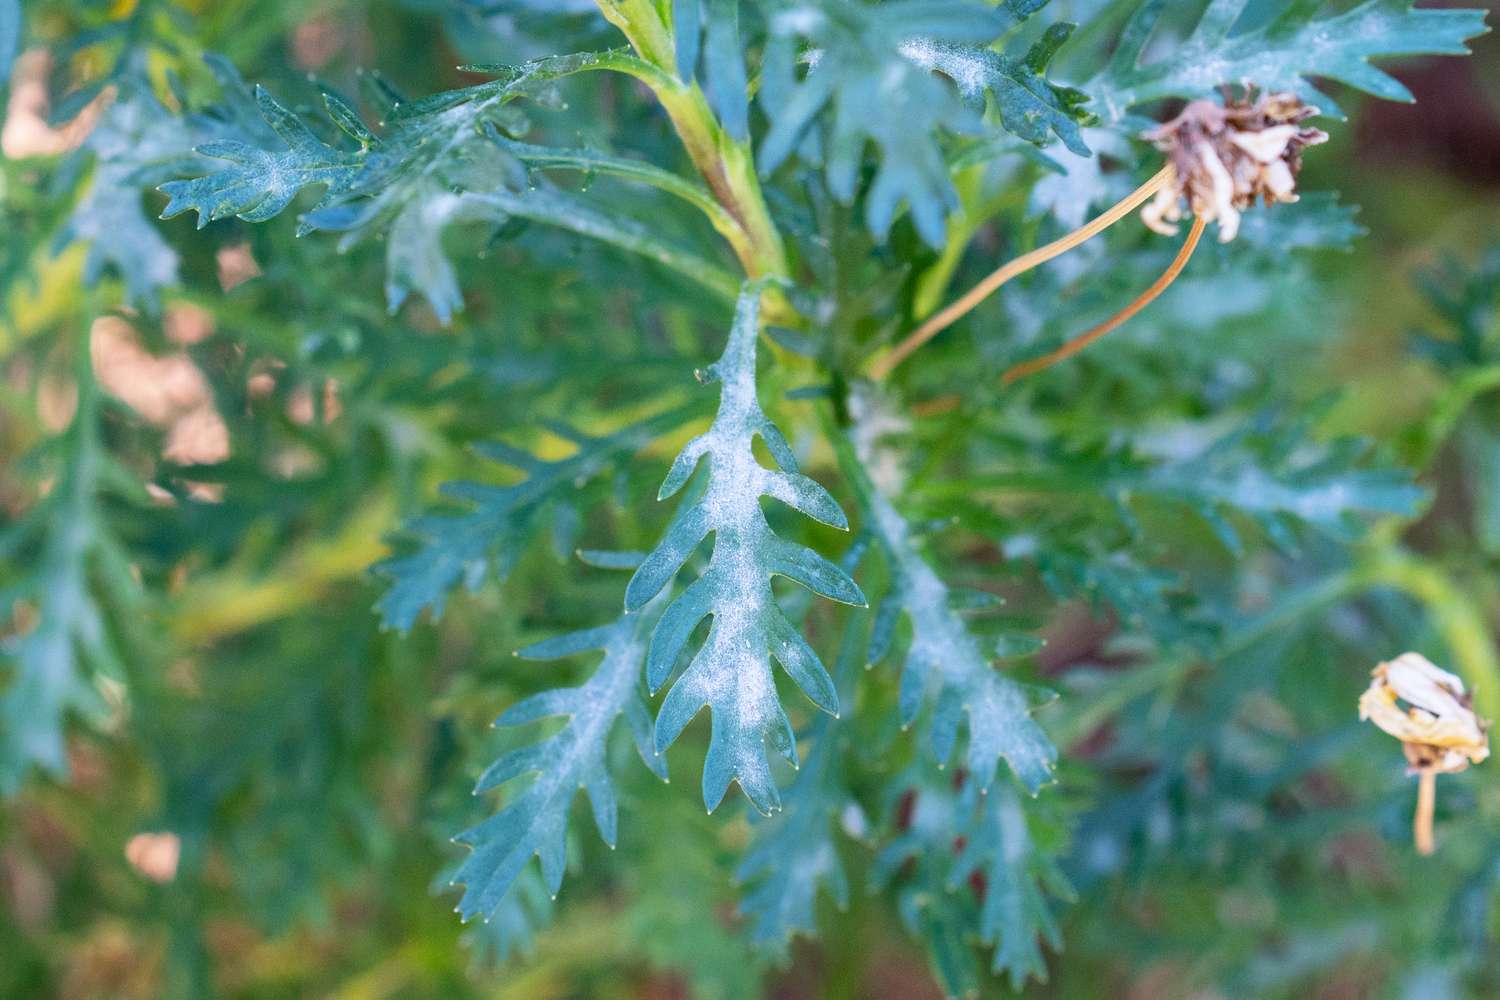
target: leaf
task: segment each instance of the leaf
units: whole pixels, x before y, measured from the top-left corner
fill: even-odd
[[[847,740],[834,717],[823,713],[814,720],[810,735],[814,747],[785,794],[785,808],[780,814],[755,822],[753,840],[735,874],[736,880],[749,884],[739,908],[751,920],[749,935],[754,944],[784,956],[795,933],[816,933],[816,902],[820,887],[825,887],[841,910],[848,905],[848,881],[832,834],[843,812],[854,803],[844,783],[842,760]],[[845,631],[835,672],[840,701],[852,701],[854,684],[861,670],[868,624],[865,615],[852,615]],[[857,538],[840,566],[851,574],[866,547],[865,538]]]
[[[1055,808],[1023,798],[1009,782],[1000,782],[983,795],[965,778],[962,789],[924,769],[917,769],[906,782],[898,780],[893,787],[906,790],[896,797],[891,819],[894,832],[877,854],[871,868],[871,883],[878,889],[900,881],[896,896],[904,925],[925,945],[937,976],[950,997],[973,994],[979,986],[967,932],[977,923],[979,940],[995,949],[990,967],[995,974],[1008,973],[1012,988],[1019,990],[1028,979],[1047,980],[1039,939],[1060,950],[1060,936],[1048,896],[1071,902],[1074,893],[1055,860],[1063,845],[1063,829]]]
[[[1310,192],[1302,194],[1295,203],[1259,207],[1244,214],[1237,239],[1246,244],[1282,257],[1294,250],[1317,249],[1351,250],[1355,240],[1366,234],[1366,230],[1355,221],[1358,211],[1357,207],[1340,204],[1337,194],[1330,192]]]
[[[1427,496],[1406,470],[1360,467],[1369,450],[1365,443],[1347,438],[1322,445],[1306,440],[1306,428],[1295,423],[1278,427],[1271,423],[1269,413],[1263,420],[1223,436],[1196,450],[1189,447],[1139,475],[1116,481],[1116,492],[1122,501],[1134,494],[1149,494],[1186,503],[1209,523],[1232,552],[1242,549],[1239,534],[1226,517],[1231,511],[1250,518],[1275,541],[1288,545],[1285,519],[1312,525],[1337,537],[1351,537],[1361,515],[1381,513],[1412,516]]]
[[[0,591],[0,611],[9,617],[14,603],[23,600],[37,618],[30,629],[0,640],[0,663],[8,664],[8,682],[0,690],[0,797],[13,794],[34,766],[55,777],[68,774],[68,758],[64,738],[65,723],[70,713],[100,714],[105,706],[94,683],[101,677],[122,675],[106,603],[131,607],[139,591],[118,541],[101,519],[99,501],[119,471],[112,468],[98,438],[98,389],[88,380],[80,387],[79,406],[72,425],[59,441],[63,458],[54,487],[28,517],[0,534],[0,554],[35,545],[40,549],[16,584]]]
[[[1097,610],[1111,609],[1127,624],[1144,631],[1160,642],[1166,642],[1184,630],[1186,611],[1174,598],[1182,592],[1185,583],[1176,575],[1142,563],[1125,550],[1105,551],[1076,551],[1062,539],[1053,538],[1035,554],[1038,569],[1049,590],[1062,599],[1083,598]]]
[[[977,489],[1006,488],[1042,495],[1073,496],[1084,506],[1107,502],[1132,531],[1138,530],[1131,505],[1145,497],[1185,506],[1204,520],[1231,552],[1241,552],[1244,544],[1235,519],[1249,519],[1282,548],[1295,547],[1290,529],[1306,524],[1334,538],[1351,539],[1363,518],[1372,514],[1414,515],[1427,497],[1408,470],[1372,465],[1370,443],[1349,437],[1320,442],[1312,433],[1312,419],[1282,421],[1268,409],[1229,433],[1205,433],[1205,427],[1182,424],[1138,435],[1134,441],[1106,450],[1066,455],[1048,447],[1016,459],[1008,470],[941,483],[924,492],[924,496],[953,495],[972,496]]]
[[[546,690],[520,701],[499,717],[496,725],[517,726],[556,716],[567,716],[567,725],[539,743],[510,751],[495,761],[478,780],[476,795],[535,772],[535,780],[493,816],[454,838],[473,849],[452,880],[466,887],[457,910],[465,919],[493,914],[533,855],[540,857],[542,876],[550,894],[557,895],[565,871],[568,812],[577,790],[585,790],[599,834],[610,847],[616,842],[617,805],[606,763],[609,736],[619,716],[625,715],[644,763],[665,780],[665,765],[649,743],[649,714],[640,690],[640,674],[650,632],[660,608],[655,605],[638,613],[622,615],[614,624],[557,637],[523,649],[518,655],[536,659],[553,659],[595,649],[605,654],[596,672],[581,687]]]
[[[722,385],[719,410],[708,431],[685,445],[665,479],[659,496],[670,497],[685,485],[702,457],[708,457],[707,486],[701,497],[684,502],[663,538],[634,574],[626,591],[626,610],[638,609],[665,587],[708,534],[714,534],[713,552],[706,570],[669,605],[653,636],[646,674],[653,692],[667,680],[697,624],[708,615],[714,618],[706,640],[666,696],[656,721],[655,742],[659,752],[669,747],[703,706],[712,709],[712,733],[702,779],[704,803],[712,811],[734,780],[763,814],[779,808],[780,798],[764,750],[766,738],[789,760],[796,762],[795,739],[772,680],[771,655],[817,706],[830,714],[838,711],[837,693],[821,661],[788,621],[772,594],[770,578],[779,573],[832,600],[863,605],[864,596],[848,574],[811,550],[775,536],[765,518],[758,497],[768,495],[828,524],[848,529],[842,510],[819,484],[800,474],[783,436],[759,407],[755,384],[760,288],[749,283],[741,293],[726,351],[703,376]],[[758,434],[776,461],[780,471],[764,469],[753,456],[752,441]]]
[[[1050,694],[1012,680],[992,667],[991,660],[952,605],[951,592],[916,550],[910,526],[873,484],[849,445],[840,443],[840,458],[847,477],[854,483],[867,524],[890,561],[893,585],[878,612],[872,659],[884,652],[897,619],[904,616],[910,623],[912,636],[901,678],[900,708],[903,725],[911,725],[927,701],[935,705],[930,725],[931,749],[940,764],[950,757],[961,722],[966,718],[969,738],[965,761],[969,778],[980,790],[990,787],[1002,757],[1025,787],[1035,794],[1050,778],[1058,754],[1040,726],[1030,717],[1033,710],[1051,699]]]
[[[954,836],[962,821],[957,799],[950,784],[930,774],[928,770],[918,769],[904,781],[900,775],[889,784],[891,835],[873,858],[869,876],[871,890],[886,890],[899,880],[895,890],[898,913],[906,930],[924,946],[936,979],[948,997],[976,995],[981,980],[969,940],[976,920],[971,895],[950,889],[948,875],[954,860]]]
[[[322,184],[326,189],[321,205],[331,204],[351,190],[359,173],[359,155],[339,150],[322,142],[301,120],[259,86],[253,92],[262,117],[281,142],[281,148],[266,150],[235,139],[223,139],[197,147],[201,155],[231,164],[203,177],[168,182],[160,186],[170,199],[161,216],[169,219],[190,210],[197,212],[199,229],[209,222],[233,216],[254,222],[265,221],[281,213],[304,187]]]
[[[472,954],[477,971],[488,972],[503,965],[513,957],[528,959],[534,955],[536,935],[551,919],[553,905],[538,873],[533,868],[524,869],[496,908],[485,920],[471,926],[461,938]]]
[[[163,218],[195,210],[199,226],[230,216],[261,222],[280,214],[303,189],[322,186],[323,196],[301,219],[301,232],[324,230],[342,233],[341,250],[383,233],[387,241],[387,304],[395,311],[414,290],[425,296],[443,323],[463,306],[456,276],[440,240],[450,223],[479,220],[497,228],[512,217],[544,222],[646,256],[693,278],[727,298],[733,298],[736,282],[721,267],[663,239],[648,226],[544,185],[533,186],[502,132],[519,126],[513,103],[524,98],[549,103],[548,89],[556,80],[575,73],[634,67],[629,57],[616,53],[586,53],[533,60],[518,67],[471,67],[501,75],[499,80],[391,106],[386,135],[376,136],[337,95],[323,94],[331,121],[359,147],[347,150],[323,142],[310,126],[261,89],[254,94],[258,113],[271,130],[249,128],[199,147],[198,152],[221,165],[203,176],[161,184],[170,199]],[[659,176],[642,168],[634,179],[656,180]]]
[[[204,134],[170,113],[145,87],[126,84],[117,100],[110,104],[81,147],[79,155],[93,160],[93,174],[85,191],[56,237],[57,250],[77,241],[89,243],[84,279],[89,285],[98,281],[108,268],[116,272],[124,282],[126,303],[155,310],[160,290],[177,282],[179,257],[153,225],[142,207],[142,189],[178,173],[193,158],[192,147]]]
[[[572,503],[570,494],[687,417],[689,411],[675,409],[600,438],[570,432],[579,450],[557,461],[540,460],[520,450],[494,443],[477,447],[480,456],[524,471],[528,478],[511,486],[494,486],[471,482],[446,483],[441,492],[470,505],[469,512],[458,514],[430,513],[407,522],[403,532],[419,541],[416,549],[379,563],[375,569],[393,580],[377,607],[387,625],[405,633],[426,609],[436,618],[442,615],[448,591],[461,583],[473,591],[491,574],[503,578],[550,508]]]
[[[1367,0],[1352,9],[1320,18],[1321,3],[1300,1],[1286,4],[1278,16],[1248,30],[1234,31],[1249,5],[1247,0],[1211,0],[1189,37],[1168,47],[1166,57],[1142,64],[1142,55],[1166,6],[1163,0],[1143,0],[1128,24],[1110,64],[1087,88],[1097,97],[1103,117],[1115,122],[1136,105],[1168,97],[1196,98],[1212,95],[1218,87],[1248,82],[1271,91],[1292,91],[1330,115],[1343,117],[1337,105],[1308,81],[1309,76],[1333,79],[1380,98],[1410,102],[1414,97],[1399,81],[1371,65],[1370,59],[1421,54],[1468,54],[1464,42],[1485,32],[1484,11],[1472,9],[1415,9],[1409,0]]]
[[[1090,118],[1081,108],[1089,96],[1078,90],[1046,82],[1045,73],[1052,58],[1076,26],[1065,22],[1051,25],[1021,60],[986,49],[952,45],[920,38],[902,44],[900,52],[919,66],[949,76],[965,99],[982,103],[987,92],[993,100],[1002,125],[1009,133],[1042,147],[1055,135],[1074,155],[1087,157],[1091,154],[1079,126]]]
[[[1045,982],[1048,974],[1038,941],[1043,940],[1054,950],[1062,949],[1061,935],[1048,903],[1047,894],[1069,901],[1074,895],[1052,852],[1041,849],[1032,830],[1043,822],[1041,809],[1029,808],[1012,788],[1003,785],[980,797],[971,807],[969,821],[961,828],[965,844],[947,880],[950,891],[979,876],[983,879],[980,928],[981,941],[994,948],[991,972],[1008,974],[1012,989],[1020,990],[1029,978]]]
[[[944,220],[959,204],[938,139],[941,134],[974,132],[980,128],[980,115],[959,100],[959,93],[982,102],[985,92],[992,93],[1003,127],[1039,143],[1053,131],[1074,149],[1087,153],[1077,130],[1081,93],[1048,84],[1041,76],[1060,36],[1053,31],[1021,61],[1002,56],[984,47],[1031,12],[1035,4],[1009,4],[998,10],[960,0],[866,4],[851,0],[819,0],[786,5],[771,16],[771,33],[763,69],[762,104],[772,124],[758,153],[762,172],[771,173],[794,152],[817,117],[827,109],[831,115],[824,157],[828,184],[835,197],[847,203],[855,199],[866,143],[876,146],[880,162],[865,197],[865,222],[878,238],[886,237],[901,202],[907,203],[917,230],[930,245],[942,246],[946,237]],[[803,39],[815,53],[804,79],[795,79],[795,51]],[[946,75],[955,87],[933,75],[934,69]]]
[[[710,103],[730,137],[741,142],[748,140],[748,88],[739,23],[739,0],[707,0],[708,14],[704,43],[704,61],[705,87]]]

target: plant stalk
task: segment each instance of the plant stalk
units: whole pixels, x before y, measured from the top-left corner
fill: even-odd
[[[1046,368],[1073,355],[1118,327],[1154,301],[1178,276],[1197,247],[1205,227],[1204,218],[1196,216],[1187,237],[1175,258],[1164,272],[1143,292],[1116,314],[1048,354],[1013,366],[1001,376],[1002,385],[1008,385],[1023,377]]]
[[[697,83],[678,76],[673,33],[662,5],[649,0],[597,0],[601,13],[624,34],[641,59],[661,72],[637,77],[651,89],[672,122],[688,154],[713,195],[734,222],[733,230],[725,232],[748,278],[770,277],[787,278],[790,271],[783,242],[770,216],[758,179],[749,143],[736,141],[723,130]],[[771,322],[782,322],[790,306],[774,288],[765,296]]]
[[[1098,217],[1057,240],[1004,264],[954,302],[920,325],[887,354],[877,357],[868,367],[868,374],[874,381],[882,381],[903,361],[934,336],[961,318],[1010,280],[1071,249],[1107,229],[1149,199],[1174,176],[1169,165]]]
[[[1434,853],[1433,817],[1435,806],[1435,783],[1436,773],[1430,769],[1423,769],[1419,775],[1418,797],[1414,820],[1414,841],[1417,852],[1425,857]]]

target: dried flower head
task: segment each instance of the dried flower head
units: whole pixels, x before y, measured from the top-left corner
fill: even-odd
[[[1243,99],[1228,99],[1221,105],[1208,100],[1193,101],[1176,117],[1144,135],[1166,154],[1174,176],[1142,210],[1142,220],[1152,229],[1167,235],[1175,234],[1184,199],[1190,212],[1206,221],[1218,221],[1220,242],[1229,242],[1237,233],[1241,213],[1260,199],[1266,203],[1296,201],[1295,178],[1300,169],[1302,148],[1327,141],[1326,132],[1300,124],[1318,111],[1290,93],[1267,93],[1255,98],[1248,88]]]
[[[1489,723],[1478,716],[1460,678],[1437,667],[1420,654],[1408,652],[1373,669],[1371,685],[1359,699],[1360,716],[1401,741],[1412,772],[1456,773],[1489,757],[1487,734]]]

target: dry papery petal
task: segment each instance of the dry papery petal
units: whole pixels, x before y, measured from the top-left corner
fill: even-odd
[[[1240,214],[1258,200],[1267,203],[1296,201],[1295,181],[1304,147],[1327,141],[1326,132],[1300,124],[1318,111],[1290,93],[1262,94],[1256,98],[1248,87],[1244,99],[1227,99],[1223,105],[1207,100],[1191,101],[1178,116],[1143,135],[1167,155],[1173,177],[1142,210],[1142,219],[1150,228],[1166,235],[1175,234],[1185,201],[1188,211],[1206,221],[1218,221],[1220,242],[1230,242],[1238,232]]]
[[[1412,772],[1455,773],[1486,759],[1489,754],[1487,735],[1489,724],[1474,712],[1471,698],[1460,678],[1437,667],[1420,654],[1408,652],[1373,669],[1371,683],[1359,700],[1360,719],[1370,721],[1402,742]]]

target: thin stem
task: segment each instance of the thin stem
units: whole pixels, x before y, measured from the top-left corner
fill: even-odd
[[[523,162],[543,168],[567,169],[588,174],[596,173],[616,176],[648,185],[679,198],[702,211],[717,231],[727,236],[739,231],[737,224],[706,187],[680,175],[646,162],[607,155],[590,150],[553,148],[506,140],[502,146]]]
[[[1116,223],[1154,195],[1173,175],[1171,166],[1167,166],[1107,211],[1079,228],[1055,241],[1004,264],[957,300],[924,322],[888,353],[875,359],[870,366],[868,373],[875,381],[884,380],[898,365],[934,336],[961,318],[1005,283],[1086,241]]]
[[[1174,260],[1152,285],[1118,313],[1046,355],[1013,366],[1002,375],[1002,384],[1008,385],[1021,378],[1046,368],[1071,356],[1116,328],[1139,312],[1161,294],[1179,275],[1198,244],[1205,227],[1202,217],[1195,216],[1192,228]]]
[[[1419,854],[1427,856],[1434,854],[1433,819],[1435,805],[1435,783],[1436,773],[1430,769],[1423,769],[1420,773],[1418,791],[1418,797],[1414,821],[1414,843]]]
[[[734,224],[724,229],[748,277],[787,277],[790,272],[784,245],[765,202],[748,143],[736,141],[725,132],[696,82],[679,78],[675,65],[675,43],[664,6],[651,0],[595,0],[602,14],[624,34],[648,70],[638,66],[622,69],[636,74],[653,92],[667,114],[687,152],[712,193]],[[779,290],[767,291],[768,321],[785,322],[795,314]]]

